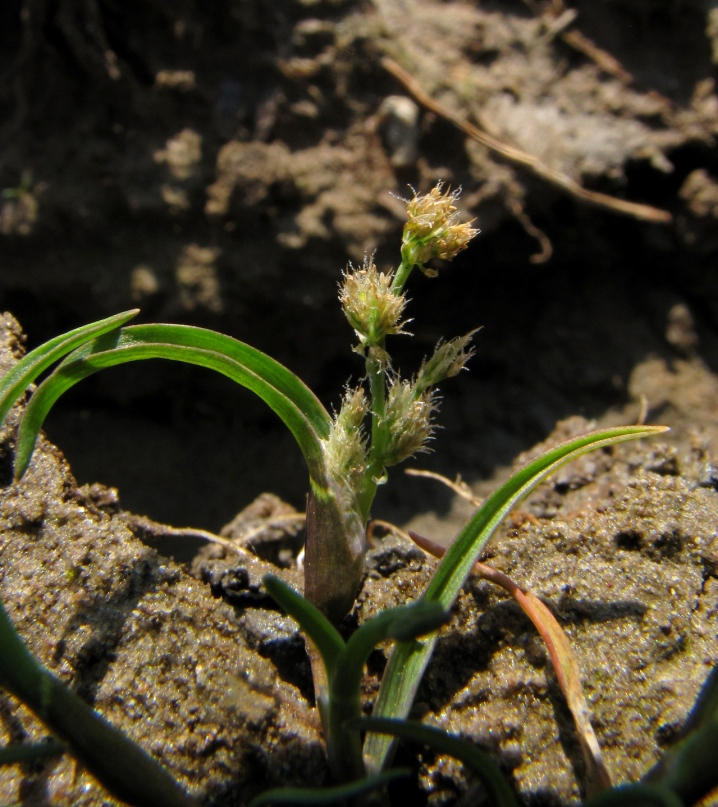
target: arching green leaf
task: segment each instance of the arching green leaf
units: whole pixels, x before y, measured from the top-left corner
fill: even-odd
[[[450,608],[483,550],[501,522],[526,495],[551,474],[567,463],[591,451],[625,441],[655,435],[668,430],[660,426],[626,426],[585,434],[548,451],[517,472],[486,500],[456,537],[431,579],[423,595],[426,599],[438,602],[445,608]],[[393,650],[374,709],[374,717],[405,718],[409,712],[422,676],[431,656],[435,642],[435,636],[420,642],[398,644]],[[392,745],[391,738],[370,733],[365,743],[364,755],[370,771],[380,770],[387,763]]]
[[[26,355],[7,373],[0,380],[0,423],[4,420],[11,407],[42,372],[84,343],[100,335],[114,330],[125,324],[139,313],[139,309],[134,309],[73,330],[57,337],[43,344]]]
[[[294,435],[303,453],[313,479],[320,485],[326,485],[322,439],[328,436],[331,418],[313,393],[289,370],[261,352],[227,336],[191,326],[169,325],[139,325],[114,331],[84,344],[67,357],[39,387],[28,404],[19,433],[16,463],[16,477],[21,477],[29,463],[38,434],[49,411],[60,396],[82,379],[102,369],[137,360],[162,358],[201,366],[221,373],[254,392],[272,408]]]

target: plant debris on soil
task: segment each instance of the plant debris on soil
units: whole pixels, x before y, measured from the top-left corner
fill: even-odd
[[[580,664],[596,731],[614,782],[636,780],[674,739],[718,652],[716,621],[718,446],[718,182],[716,169],[718,14],[713,3],[571,0],[298,0],[196,3],[12,0],[0,8],[0,306],[18,318],[32,347],[64,330],[139,305],[142,320],[184,322],[218,329],[265,350],[303,377],[328,406],[337,405],[346,379],[359,371],[335,295],[343,267],[373,252],[379,268],[395,267],[408,187],[424,192],[438,181],[463,189],[460,205],[482,234],[439,279],[412,278],[413,339],[394,351],[406,375],[434,342],[482,326],[470,372],[446,384],[436,449],[421,465],[466,482],[483,497],[534,449],[592,427],[646,420],[673,428],[664,438],[588,456],[541,487],[496,536],[485,559],[542,598],[565,627]],[[319,784],[328,778],[302,636],[268,601],[258,582],[268,568],[301,587],[295,560],[307,481],[298,450],[263,405],[225,381],[192,369],[154,362],[99,375],[79,386],[50,418],[34,462],[22,483],[12,484],[13,414],[0,435],[1,594],[19,630],[37,657],[211,805],[242,804],[269,784]],[[541,642],[519,609],[484,580],[468,585],[443,633],[415,706],[416,716],[473,739],[497,758],[527,805],[577,804],[585,782],[578,742]],[[377,500],[375,515],[446,543],[471,512],[469,504],[432,481],[395,475]],[[391,535],[371,550],[364,589],[345,627],[420,593],[435,562]],[[9,803],[98,805],[107,802],[99,787],[66,756],[40,767],[14,765],[0,772],[0,799]],[[473,805],[481,796],[456,762],[407,746],[399,755],[418,772],[415,805]],[[43,738],[47,732],[26,710],[2,696],[0,743]],[[4,369],[18,357],[24,337],[12,315],[1,321]],[[383,651],[372,656],[364,696],[369,709],[384,665]],[[220,533],[230,546],[205,542],[206,533]]]

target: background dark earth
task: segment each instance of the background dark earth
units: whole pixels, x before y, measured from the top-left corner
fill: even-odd
[[[171,321],[213,327],[265,350],[303,377],[327,406],[338,405],[343,384],[362,371],[335,296],[342,269],[373,251],[382,269],[397,265],[405,196],[441,181],[463,189],[461,211],[482,230],[469,249],[435,279],[411,278],[412,339],[395,340],[396,363],[409,374],[437,341],[481,326],[469,372],[446,384],[436,451],[415,464],[467,480],[479,492],[490,489],[517,455],[552,433],[557,422],[577,414],[600,425],[635,422],[641,413],[674,429],[657,452],[676,457],[671,477],[681,496],[714,496],[713,461],[718,455],[718,237],[718,93],[718,6],[708,0],[438,2],[434,0],[226,0],[214,3],[89,0],[9,0],[0,7],[0,306],[20,320],[30,348],[69,328],[139,305],[141,321]],[[151,362],[113,370],[82,383],[50,417],[46,433],[62,450],[79,482],[117,486],[122,507],[170,524],[217,531],[262,491],[272,491],[303,510],[307,482],[301,456],[274,416],[242,389],[202,370]],[[378,499],[374,514],[448,540],[468,511],[438,486],[395,473],[396,481]],[[707,606],[703,651],[673,690],[679,706],[656,705],[651,731],[679,724],[715,656],[715,612]],[[709,590],[714,525],[696,517],[702,541],[696,583],[684,602]],[[577,510],[543,499],[528,509],[543,519]],[[400,82],[392,63],[406,70],[430,98],[429,105]],[[637,778],[657,754],[654,743],[624,775]],[[564,800],[577,797],[569,778],[554,785]],[[653,474],[661,464],[643,456],[631,466]],[[600,466],[588,474],[600,495],[602,473],[624,473]],[[534,571],[539,590],[553,597],[545,574]],[[543,788],[528,774],[522,789],[535,794]],[[609,547],[625,527],[605,527]],[[690,667],[679,652],[674,671]],[[645,557],[656,549],[647,537]]]
[[[443,181],[463,188],[463,208],[483,232],[470,249],[436,281],[412,280],[415,339],[395,346],[408,373],[435,341],[483,325],[470,373],[446,386],[442,437],[428,465],[471,480],[485,477],[551,431],[556,420],[579,413],[591,419],[637,399],[643,389],[636,376],[649,360],[675,378],[676,361],[698,361],[708,373],[716,369],[715,143],[718,116],[711,37],[717,24],[711,4],[604,2],[562,4],[341,2],[125,3],[32,0],[3,4],[0,185],[2,189],[0,304],[19,318],[32,346],[67,328],[137,305],[146,321],[176,321],[213,327],[263,348],[302,376],[328,405],[337,405],[343,383],[361,369],[336,300],[336,285],[345,264],[376,250],[380,266],[396,265],[403,206],[396,198]],[[125,506],[169,522],[217,529],[258,493],[269,488],[301,506],[306,485],[300,459],[278,422],[249,396],[205,372],[159,364],[113,371],[83,385],[47,425],[81,479],[119,486]],[[653,224],[584,203],[468,138],[449,122],[416,106],[417,122],[401,128],[385,99],[408,94],[380,63],[384,54],[398,60],[446,108],[593,190],[663,209],[673,216],[669,224]],[[623,68],[614,76],[561,38],[577,31]],[[660,418],[663,400],[648,399],[652,419]],[[550,243],[551,257],[534,264],[543,243]],[[406,516],[417,504],[386,503]],[[414,482],[404,495],[425,497]]]

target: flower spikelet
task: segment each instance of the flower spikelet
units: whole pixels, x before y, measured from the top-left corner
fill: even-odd
[[[332,475],[346,479],[354,490],[358,490],[358,486],[367,463],[367,447],[363,424],[368,411],[366,396],[362,387],[346,390],[339,413],[335,416],[326,445],[326,456]]]
[[[469,242],[480,231],[471,227],[471,222],[459,223],[459,213],[455,204],[460,194],[459,190],[454,191],[448,190],[442,194],[442,183],[438,183],[428,194],[414,196],[407,204],[408,220],[404,228],[402,254],[404,260],[417,265],[430,275],[437,274],[424,268],[423,264],[434,258],[450,260],[467,247]]]
[[[414,383],[396,379],[391,382],[388,392],[385,417],[389,427],[390,442],[385,459],[386,466],[397,464],[419,452],[428,450],[426,446],[432,437],[434,429],[432,416],[437,405],[436,394],[431,390],[418,391]]]
[[[357,334],[362,347],[381,345],[385,336],[392,334],[405,333],[401,319],[406,303],[406,297],[391,291],[392,275],[379,272],[375,265],[372,257],[366,257],[362,268],[355,270],[350,266],[345,273],[339,296],[346,318]]]
[[[436,385],[445,379],[457,375],[465,366],[474,354],[474,350],[471,343],[475,330],[463,336],[455,338],[447,342],[439,342],[432,356],[424,361],[420,369],[414,386],[419,392]]]

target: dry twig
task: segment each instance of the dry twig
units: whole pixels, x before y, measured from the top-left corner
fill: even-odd
[[[560,37],[563,42],[576,50],[593,62],[604,72],[615,77],[626,84],[633,82],[634,78],[632,74],[625,69],[616,58],[596,44],[578,30],[565,30],[578,18],[578,12],[574,9],[567,9],[563,0],[551,0],[548,10],[544,12],[539,4],[533,0],[523,0],[536,16],[545,21],[549,31]]]
[[[666,224],[673,220],[669,212],[649,205],[622,200],[600,192],[588,190],[568,176],[546,165],[537,157],[506,143],[483,131],[473,124],[455,114],[431,98],[412,75],[392,59],[385,57],[381,62],[384,68],[400,81],[416,101],[435,114],[450,122],[464,133],[511,163],[525,168],[535,175],[564,191],[575,198],[586,203],[649,222]]]
[[[266,529],[274,527],[281,528],[293,523],[303,523],[306,517],[306,513],[296,513],[268,518],[251,529],[246,536],[242,536],[242,541],[232,540],[208,531],[198,528],[180,528],[158,523],[144,516],[140,516],[130,513],[124,513],[122,518],[131,530],[142,533],[149,540],[163,538],[182,537],[199,539],[220,545],[239,554],[254,554],[246,543]]]
[[[465,499],[475,506],[479,506],[482,502],[474,496],[469,486],[457,475],[457,480],[453,482],[441,474],[430,471],[411,468],[407,468],[404,473],[407,475],[433,479],[443,484],[451,489],[458,495]]]

